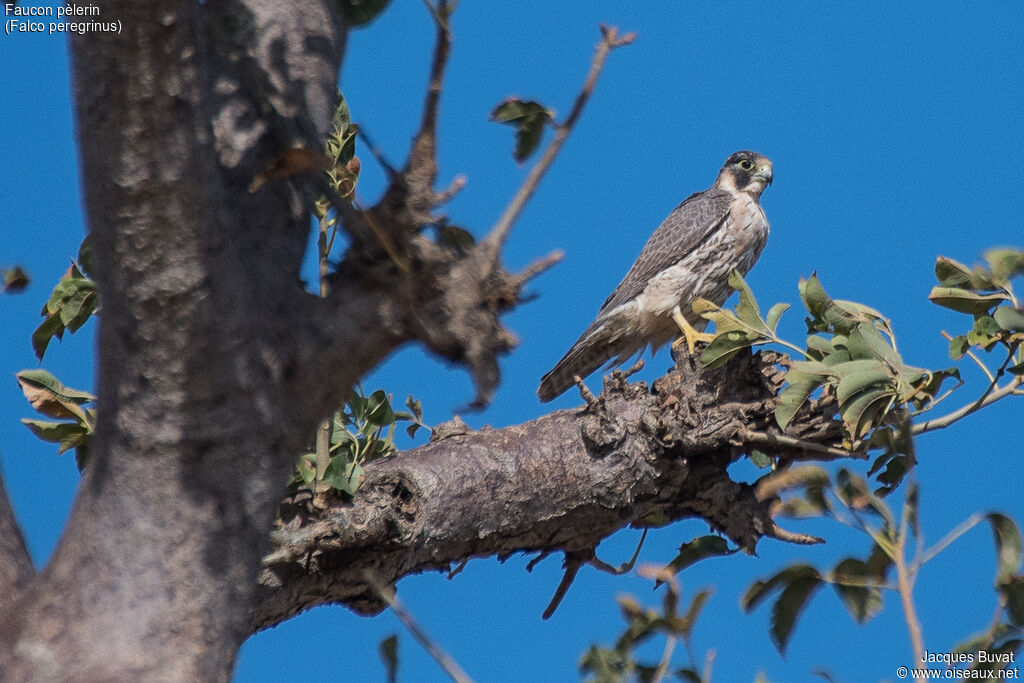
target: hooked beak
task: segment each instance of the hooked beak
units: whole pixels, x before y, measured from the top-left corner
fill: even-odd
[[[771,185],[773,177],[773,168],[770,161],[765,160],[764,162],[757,167],[754,177],[763,180],[767,185]]]

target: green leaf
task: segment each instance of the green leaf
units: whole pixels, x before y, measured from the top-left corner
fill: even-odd
[[[713,340],[701,354],[701,362],[707,369],[714,369],[722,366],[741,351],[750,347],[759,341],[764,341],[761,337],[753,335],[743,330],[733,330],[726,332],[718,332]]]
[[[61,340],[65,327],[60,318],[59,314],[54,314],[48,316],[32,334],[31,341],[34,353],[39,360],[43,359],[46,350],[51,339],[55,337]]]
[[[389,4],[390,0],[336,0],[336,6],[339,13],[346,23],[354,27],[362,27],[373,21]]]
[[[553,113],[538,102],[520,100],[516,98],[509,98],[498,105],[492,112],[490,116],[492,121],[507,124],[516,127],[516,139],[517,143],[514,153],[514,157],[520,164],[533,153],[540,141],[545,126],[553,120]]]
[[[989,513],[986,517],[993,531],[997,555],[997,572],[996,585],[1009,581],[1020,571],[1024,554],[1024,547],[1019,529],[1014,521],[1008,517],[999,513]]]
[[[1014,576],[1004,581],[999,584],[999,590],[1005,601],[1008,621],[1013,625],[1019,628],[1024,626],[1024,577],[1020,576]]]
[[[299,477],[303,484],[310,485],[314,480],[316,473],[316,469],[315,465],[316,457],[315,453],[306,453],[299,457],[297,461],[296,470]]]
[[[768,332],[761,318],[759,307],[752,292],[739,271],[734,269],[729,273],[728,284],[739,294],[739,301],[735,308],[736,316],[750,328],[759,332]]]
[[[790,308],[790,304],[786,303],[776,303],[769,311],[766,318],[766,325],[773,335],[776,333],[777,327],[782,315]]]
[[[992,316],[995,322],[1004,330],[1012,332],[1024,332],[1024,313],[1016,309],[1006,306],[1002,306],[995,309]]]
[[[816,572],[796,578],[789,582],[774,605],[771,613],[769,633],[773,642],[781,654],[785,653],[786,648],[801,614],[813,594],[822,584],[820,577]]]
[[[335,109],[332,118],[332,126],[336,134],[344,133],[347,129],[351,121],[350,112],[343,94],[339,88],[336,96]]]
[[[893,377],[888,367],[884,362],[877,360],[853,360],[834,366],[833,371],[839,379],[836,395],[841,407],[845,404],[854,396],[875,385],[882,384],[891,389],[893,383]]]
[[[977,315],[985,314],[995,306],[1009,299],[1007,294],[999,292],[990,294],[981,294],[961,288],[943,287],[934,287],[928,297],[933,303],[955,311]]]
[[[858,394],[841,406],[841,415],[850,435],[854,439],[859,439],[873,427],[887,410],[896,395],[890,386],[884,388],[869,388]]]
[[[775,418],[780,428],[784,430],[809,397],[812,392],[824,383],[825,378],[820,376],[799,371],[793,368],[786,373],[787,386],[779,393],[779,400],[775,412]]]
[[[473,248],[475,244],[475,239],[472,233],[464,228],[454,225],[446,224],[441,226],[437,230],[438,243],[450,249],[458,255],[463,256],[469,253]]]
[[[879,578],[868,564],[858,558],[846,558],[837,564],[832,571],[832,584],[851,616],[858,625],[862,625],[881,612],[884,604],[880,590],[864,584],[879,583]]]
[[[26,272],[19,266],[0,269],[0,282],[2,282],[2,286],[0,286],[0,291],[14,293],[21,293],[28,285],[30,280]]]
[[[967,338],[968,343],[972,345],[978,345],[982,347],[989,347],[996,342],[1002,331],[1002,329],[992,316],[986,315],[980,315],[975,320],[972,330],[968,333]]]
[[[363,469],[358,463],[347,463],[344,458],[339,456],[331,459],[324,473],[323,482],[336,490],[344,492],[353,496],[365,477]]]
[[[814,567],[806,564],[794,564],[780,571],[768,579],[755,581],[747,590],[740,600],[740,607],[746,612],[752,611],[776,589],[780,586],[802,577],[816,577],[820,579],[820,575]]]
[[[382,639],[378,647],[378,652],[385,667],[388,683],[394,683],[397,681],[398,655],[398,640],[396,634],[392,634],[386,638]]]
[[[902,366],[902,359],[899,354],[872,324],[860,323],[849,334],[847,347],[850,352],[852,358],[879,358],[896,367]]]
[[[1004,283],[1017,276],[1024,275],[1024,251],[1016,249],[992,249],[985,252],[984,257],[994,278]]]
[[[965,265],[952,259],[940,256],[936,259],[935,272],[937,279],[942,287],[978,290],[991,290],[997,288],[987,274],[979,269],[972,269]]]
[[[694,597],[686,613],[681,619],[679,633],[684,640],[688,640],[703,608],[714,593],[707,589],[701,589]]]
[[[692,565],[707,558],[731,555],[737,552],[738,548],[730,549],[726,540],[720,536],[706,535],[694,539],[681,545],[677,556],[669,563],[668,567],[677,574]]]
[[[965,335],[959,335],[950,340],[949,347],[949,354],[952,360],[960,360],[966,353],[970,346]]]
[[[377,427],[387,426],[393,424],[395,420],[394,412],[390,404],[387,394],[382,390],[376,390],[368,399],[366,405],[366,419],[368,423]]]
[[[92,244],[92,233],[86,235],[79,247],[77,258],[77,266],[85,277],[93,280],[94,266],[94,254]]]
[[[88,436],[88,432],[84,426],[74,422],[55,422],[24,418],[20,419],[36,437],[46,442],[59,444],[80,434]],[[58,454],[63,453],[71,447],[60,449]]]
[[[86,392],[65,387],[50,373],[41,369],[26,370],[16,373],[16,378],[26,398],[37,412],[52,417],[73,417],[83,424],[89,424],[90,420],[81,406],[85,403],[96,400],[94,396]]]
[[[873,308],[855,302],[840,300],[833,300],[825,291],[815,273],[809,279],[800,281],[799,288],[802,301],[812,317],[807,319],[808,332],[832,332],[845,335],[856,325],[860,323],[872,324],[877,320],[885,321],[881,314]]]
[[[752,464],[753,464],[760,469],[765,469],[771,466],[772,462],[772,458],[767,454],[757,449],[753,449],[749,454],[749,458]]]

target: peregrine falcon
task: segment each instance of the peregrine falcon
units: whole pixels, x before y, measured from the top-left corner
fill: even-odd
[[[691,303],[701,297],[721,306],[732,291],[727,281],[733,268],[745,275],[756,262],[766,242],[770,226],[758,201],[763,191],[772,181],[773,166],[768,158],[750,151],[739,151],[729,156],[711,188],[688,197],[665,219],[648,240],[629,272],[606,300],[593,323],[551,371],[543,377],[537,394],[544,403],[557,397],[574,384],[574,376],[585,377],[607,363],[621,364],[648,346],[655,350],[682,332],[692,354],[694,339],[707,341],[709,336],[700,334],[708,322],[693,313]]]

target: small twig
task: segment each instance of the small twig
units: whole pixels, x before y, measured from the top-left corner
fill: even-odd
[[[641,371],[645,366],[645,362],[643,358],[639,358],[631,367],[623,371],[622,370],[623,379],[627,380],[635,374]]]
[[[713,665],[717,654],[717,650],[711,649],[706,653],[705,660],[705,665],[701,675],[701,683],[711,683],[712,677]]]
[[[767,535],[778,540],[791,543],[805,545],[820,544],[825,542],[824,539],[801,533],[791,532],[780,527],[773,522],[769,530]]]
[[[553,615],[572,584],[581,567],[594,559],[592,550],[565,552],[565,572],[550,602],[542,614],[542,619],[547,620]]]
[[[913,569],[915,573],[922,566],[928,562],[968,531],[985,519],[984,515],[976,512],[963,522],[950,531],[939,541],[933,546],[918,555],[914,562]]]
[[[798,449],[830,456],[834,459],[844,458],[867,459],[867,455],[865,454],[803,440],[785,435],[763,432],[755,432],[751,430],[745,429],[740,431],[738,437],[745,443],[750,443]]]
[[[552,551],[548,550],[543,550],[538,553],[537,557],[533,558],[526,566],[526,570],[530,572],[543,560],[552,554]]]
[[[449,571],[447,578],[450,580],[462,572],[468,564],[469,559],[462,559],[459,563],[455,568]]]
[[[907,566],[904,549],[905,538],[901,538],[895,545],[895,553],[894,562],[897,572],[897,583],[916,665],[923,663],[924,649],[922,629],[913,600],[914,573]]]
[[[490,250],[492,263],[496,263],[498,256],[508,237],[513,225],[534,193],[541,179],[553,162],[577,121],[593,91],[608,54],[614,49],[631,43],[635,38],[635,33],[629,33],[619,38],[616,28],[601,26],[602,38],[598,44],[586,79],[566,120],[557,126],[554,136],[542,156],[532,168],[517,192],[485,240],[485,247]]]
[[[526,269],[516,276],[515,281],[520,287],[528,281],[549,269],[561,261],[564,257],[564,252],[561,250],[555,250],[544,257],[533,262]]]
[[[644,528],[641,537],[635,550],[630,560],[618,567],[615,567],[601,560],[595,556],[589,561],[590,565],[599,570],[614,575],[621,575],[630,572],[634,567],[645,541],[648,530],[648,528]]]
[[[411,614],[406,610],[392,590],[386,588],[380,585],[370,573],[366,571],[364,575],[367,583],[391,609],[418,643],[423,647],[451,679],[457,683],[474,683],[472,679],[463,671],[456,661],[439,647],[436,643],[417,623]]]
[[[465,175],[460,174],[455,177],[447,188],[439,193],[435,194],[434,201],[435,206],[439,206],[448,202],[462,190],[467,185],[467,179]]]
[[[574,375],[573,379],[579,391],[581,397],[590,409],[599,409],[601,405],[600,399],[594,395],[584,383],[582,378],[578,375]]]
[[[398,174],[393,165],[389,163],[381,150],[373,141],[365,130],[360,125],[357,135],[361,138],[373,157],[385,172],[389,180]]]
[[[675,634],[667,636],[665,646],[660,660],[656,670],[651,680],[651,683],[660,683],[668,672],[677,639]]]
[[[987,392],[978,400],[944,416],[911,426],[911,434],[916,435],[944,428],[978,410],[1006,397],[1017,393],[1017,388],[1024,383],[1024,376],[1016,376],[1013,380],[1003,387],[995,391]]]

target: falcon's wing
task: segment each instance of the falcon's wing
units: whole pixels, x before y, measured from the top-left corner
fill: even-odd
[[[689,253],[706,240],[710,233],[719,227],[729,211],[734,196],[726,190],[712,188],[692,195],[682,202],[659,226],[650,237],[629,272],[602,305],[598,316],[638,296],[658,273],[683,259]]]

